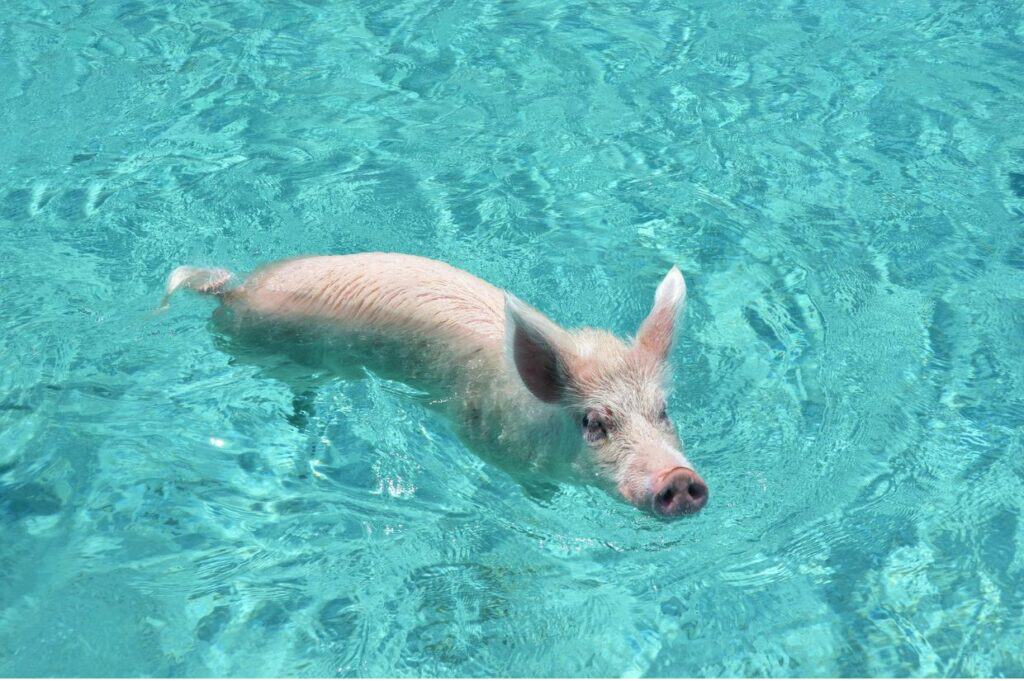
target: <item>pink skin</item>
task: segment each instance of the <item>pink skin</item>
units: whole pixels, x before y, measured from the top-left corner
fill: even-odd
[[[666,517],[698,512],[707,500],[707,487],[687,460],[666,409],[667,364],[677,320],[685,302],[685,283],[677,268],[672,268],[657,289],[653,307],[631,344],[596,329],[565,330],[525,303],[468,273],[437,261],[401,254],[369,253],[298,258],[269,264],[238,284],[227,270],[180,267],[168,277],[167,298],[179,287],[219,298],[233,334],[241,338],[254,331],[281,329],[302,333],[327,350],[316,355],[341,372],[343,365],[363,366],[421,388],[437,398],[434,406],[451,419],[465,441],[484,457],[516,474],[538,473],[554,479],[594,484],[617,493],[630,504]]]

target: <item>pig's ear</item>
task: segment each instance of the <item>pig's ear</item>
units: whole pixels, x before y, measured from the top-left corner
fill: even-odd
[[[564,331],[540,313],[510,294],[505,293],[506,330],[506,345],[509,357],[522,381],[532,394],[543,402],[556,403],[564,397],[567,391],[568,340]]]
[[[637,347],[654,354],[661,360],[667,359],[673,343],[677,321],[685,305],[686,287],[683,275],[677,267],[673,266],[657,288],[652,309],[638,331],[635,343]]]

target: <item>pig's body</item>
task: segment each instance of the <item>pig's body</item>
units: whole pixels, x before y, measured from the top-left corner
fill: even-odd
[[[222,305],[214,316],[219,326],[247,354],[259,358],[264,351],[278,370],[282,356],[297,365],[339,373],[362,365],[383,376],[398,379],[426,392],[429,404],[446,415],[472,449],[513,473],[534,472],[558,479],[578,479],[599,483],[608,465],[597,466],[581,457],[579,414],[562,403],[569,402],[569,388],[563,385],[564,400],[548,394],[553,388],[542,381],[560,362],[555,359],[530,368],[531,359],[557,342],[575,349],[563,353],[568,368],[610,340],[621,343],[604,332],[584,332],[576,342],[545,318],[496,287],[468,273],[441,262],[415,256],[386,253],[365,253],[340,256],[314,256],[281,261],[261,268],[239,283],[226,271],[182,267],[174,271],[168,283],[168,296],[179,286],[219,297]],[[691,469],[680,451],[675,458],[660,452],[662,470]],[[647,374],[645,353],[633,352],[639,372]],[[531,344],[535,337],[553,339],[539,347]]]
[[[431,395],[427,403],[447,416],[463,438],[478,452],[510,471],[537,470],[562,478],[573,453],[551,443],[574,441],[576,430],[561,411],[534,398],[507,364],[504,292],[485,281],[444,263],[416,256],[386,253],[364,253],[340,256],[314,256],[281,261],[257,270],[238,286],[224,288],[220,296],[224,308],[216,317],[221,328],[243,343],[293,355],[292,360],[344,373],[347,368],[365,366],[384,377],[401,380]]]

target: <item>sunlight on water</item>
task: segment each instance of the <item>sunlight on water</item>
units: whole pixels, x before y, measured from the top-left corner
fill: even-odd
[[[301,1],[8,0],[0,6],[0,470],[0,675],[1024,675],[1024,139],[1024,11],[1009,2],[574,2]],[[507,288],[566,325],[594,325],[631,335],[667,268],[678,263],[690,288],[670,411],[712,492],[703,514],[661,523],[591,488],[528,491],[466,449],[405,387],[382,380],[336,381],[316,394],[309,420],[295,422],[290,391],[222,351],[209,322],[211,303],[181,295],[163,316],[152,316],[171,267],[190,262],[244,270],[285,255],[391,249],[443,259]]]

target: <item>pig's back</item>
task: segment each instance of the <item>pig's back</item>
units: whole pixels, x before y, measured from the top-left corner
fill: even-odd
[[[260,316],[298,322],[324,323],[345,330],[409,335],[450,342],[472,352],[490,346],[500,349],[504,335],[504,297],[500,289],[464,271],[441,262],[417,256],[389,253],[363,253],[351,255],[302,257],[270,264],[253,273],[225,301],[237,309]]]

